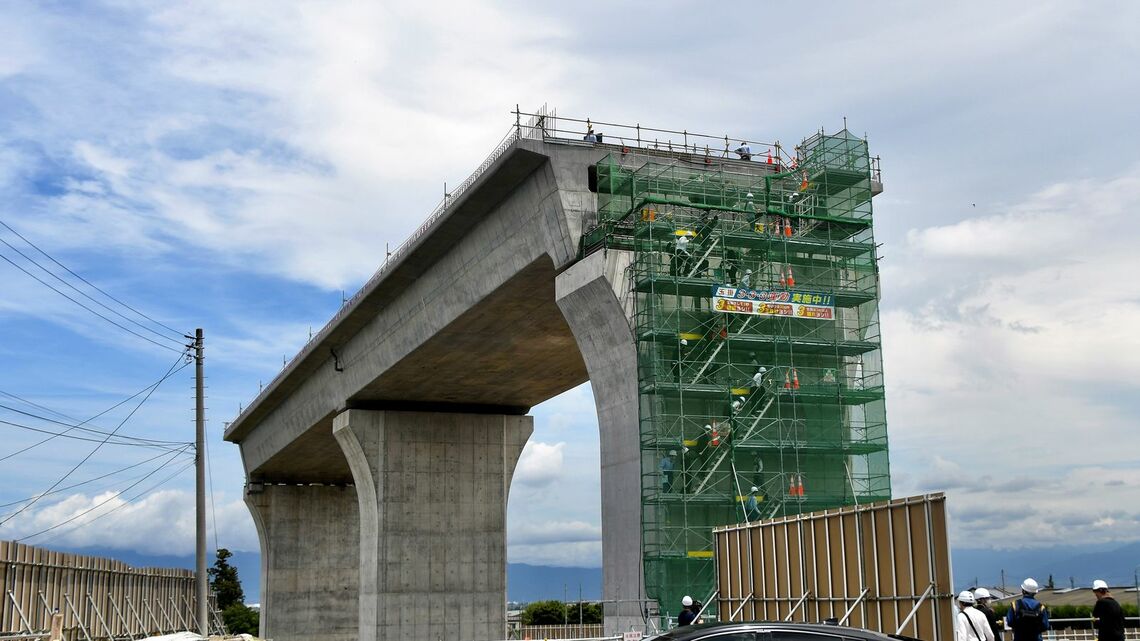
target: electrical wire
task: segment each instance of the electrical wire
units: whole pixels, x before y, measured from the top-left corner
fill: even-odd
[[[105,474],[95,477],[67,486],[61,487],[43,496],[51,494],[56,494],[102,480],[148,463],[168,455],[168,451],[147,459]],[[0,508],[9,507],[31,500],[36,497],[33,496],[3,504],[0,504]],[[184,452],[185,448],[180,451]]]
[[[183,367],[176,370],[171,374],[166,376],[97,414],[75,425],[60,422],[41,416],[34,416],[37,418],[69,427],[62,433],[48,432],[52,434],[47,438],[10,454],[0,457],[0,462],[32,449],[61,436],[66,436],[74,429],[89,429],[82,426],[108,413],[142,394],[152,387],[159,385],[171,375],[175,374],[190,364],[186,363]],[[32,406],[72,421],[76,420],[75,418],[27,400],[16,395],[0,390],[0,395],[7,396]],[[142,439],[138,437],[123,437],[127,438],[134,438],[155,443],[161,442],[150,439]],[[7,423],[25,429],[36,429],[30,427],[17,424]],[[181,445],[183,442],[165,442],[174,445]],[[101,434],[106,433],[95,430],[91,430]],[[129,443],[116,443],[126,445]]]
[[[140,478],[129,486],[111,496],[88,509],[73,516],[62,522],[35,533],[16,539],[18,541],[23,541],[57,529],[77,520],[127,492],[169,465],[176,457],[179,452],[170,455],[170,460],[164,462],[153,470]],[[193,464],[193,460],[186,466],[180,468],[176,474]],[[86,525],[100,517],[96,517],[81,525]],[[141,494],[126,500],[125,504],[141,495]],[[114,509],[106,513],[108,514],[114,511]],[[116,509],[122,506],[116,506]]]
[[[95,315],[113,325],[137,337],[163,349],[182,353],[182,350],[160,343],[152,339],[126,327],[96,311],[50,284],[16,263],[4,255],[0,254],[0,258],[12,265],[33,279]]]
[[[45,492],[51,492],[100,450],[115,434],[137,411],[150,397],[159,386],[156,385],[143,397],[111,433],[88,454],[50,487]],[[39,498],[37,498],[4,519],[0,520],[1,526],[39,501]],[[171,366],[162,380],[164,380],[174,373],[184,354],[180,353],[178,359]]]
[[[78,529],[83,526],[89,525],[94,522],[117,511],[122,508],[131,504],[131,502],[160,487],[193,466],[195,462],[191,461],[174,472],[174,473],[104,513],[94,517],[86,522],[79,524],[68,530],[59,533],[40,542],[41,544],[49,542]],[[17,540],[22,541],[42,533],[41,532]],[[67,523],[63,523],[53,527],[59,527]]]
[[[51,438],[62,437],[72,439],[72,440],[106,444],[116,446],[141,447],[171,451],[175,449],[183,443],[172,442],[168,445],[153,444],[145,443],[137,443],[70,435],[63,432],[54,432],[6,420],[0,419],[0,425],[5,425],[34,432],[51,435]],[[4,458],[9,458],[21,452],[18,451]]]
[[[100,293],[139,316],[171,332],[177,337],[181,338],[185,333],[170,327],[138,310],[110,294],[92,283],[57,260],[38,246],[22,235],[9,225],[0,219],[0,224],[54,263],[65,270],[70,274]],[[142,324],[132,320],[137,326],[144,327]],[[128,320],[131,320],[119,313],[115,312],[121,317]],[[146,328],[153,333],[160,335],[152,329]],[[77,288],[71,287],[77,291],[80,291]]]

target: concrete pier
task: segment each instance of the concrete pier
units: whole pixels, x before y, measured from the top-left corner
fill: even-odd
[[[533,428],[531,417],[520,416],[349,410],[334,419],[334,434],[344,450],[356,483],[360,517],[359,558],[359,640],[364,641],[412,641],[422,639],[505,639],[506,542],[505,537],[506,509],[512,471]]]
[[[261,544],[261,608],[275,616],[262,618],[260,637],[277,639],[326,639],[332,641],[352,641],[357,638],[357,617],[359,586],[359,525],[356,490],[351,486],[289,485],[250,484],[247,489],[246,502],[254,518]]]

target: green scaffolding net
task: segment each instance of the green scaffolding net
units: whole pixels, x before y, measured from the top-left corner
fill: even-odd
[[[666,160],[613,154],[598,164],[599,221],[583,241],[585,253],[604,247],[633,251],[634,332],[638,342],[642,487],[642,544],[647,596],[657,601],[661,618],[676,616],[683,595],[704,599],[715,589],[712,527],[891,498],[878,317],[878,276],[870,201],[877,185],[865,141],[844,131],[834,135],[816,134],[797,147],[794,159],[755,163],[703,161],[699,158]]]

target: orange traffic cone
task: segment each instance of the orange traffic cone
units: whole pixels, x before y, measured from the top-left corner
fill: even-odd
[[[796,496],[797,492],[796,481],[796,476],[794,474],[789,475],[789,479],[788,496]]]
[[[796,390],[800,389],[800,383],[799,383],[797,370],[794,367],[792,370],[792,389]]]
[[[802,498],[805,494],[804,487],[802,478],[802,474],[797,476],[797,482],[796,495]]]
[[[807,191],[809,183],[808,182],[807,172],[805,171],[801,173],[802,181],[800,187],[800,191]]]
[[[718,429],[714,426],[711,432],[710,442],[711,446],[715,447],[719,446],[720,442],[719,433]]]
[[[791,265],[787,265],[787,287],[795,287],[795,281]]]
[[[787,371],[785,374],[785,378],[784,389],[788,390],[792,389],[792,385],[790,377],[790,375]]]
[[[779,283],[781,287],[787,287],[787,281],[785,275],[784,269],[781,267],[779,271]]]
[[[768,149],[767,154],[767,164],[773,164],[774,162],[773,155],[772,157],[771,149]]]
[[[793,231],[790,219],[785,219],[784,224],[784,234],[786,237],[790,237],[793,235]]]

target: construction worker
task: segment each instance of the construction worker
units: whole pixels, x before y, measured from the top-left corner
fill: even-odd
[[[733,151],[738,154],[738,155],[741,160],[750,161],[752,156],[752,152],[750,147],[746,141],[741,141],[738,147]]]
[[[972,592],[968,590],[961,592],[958,597],[958,611],[955,616],[955,641],[994,641],[993,632],[984,614],[975,608],[975,598]]]
[[[689,247],[690,243],[687,230],[678,230],[674,251],[675,255],[674,259],[671,265],[673,268],[673,275],[678,276],[687,277],[690,269],[692,260]]]
[[[761,365],[752,377],[752,386],[754,392],[762,390],[764,385],[764,378],[767,372],[766,368]]]
[[[678,626],[691,625],[696,620],[697,613],[693,608],[694,603],[692,598],[686,594],[682,599],[682,604],[683,608],[677,617]]]
[[[740,288],[749,289],[752,287],[752,270],[747,268],[744,274],[741,278],[739,286]]]
[[[599,141],[597,136],[594,131],[592,125],[588,124],[588,128],[586,133],[583,138],[585,141],[595,143]]]
[[[1124,641],[1125,637],[1124,628],[1124,617],[1122,609],[1118,602],[1112,597],[1105,581],[1098,579],[1093,582],[1092,588],[1097,600],[1093,608],[1092,615],[1096,619],[1097,637],[1098,641]]]
[[[1032,578],[1026,578],[1021,585],[1022,596],[1013,602],[1006,615],[1006,623],[1013,633],[1013,641],[1041,641],[1043,631],[1050,630],[1048,612],[1044,605],[1035,598],[1039,588],[1038,583]]]
[[[1003,629],[1000,619],[996,613],[989,604],[992,597],[988,590],[982,586],[973,591],[976,603],[975,607],[984,614],[991,627],[995,641],[1001,641]]]
[[[758,503],[757,494],[759,490],[757,486],[752,486],[750,489],[750,493],[745,503],[745,512],[748,521],[753,521],[761,519],[761,515]]]
[[[676,450],[670,450],[666,456],[662,457],[659,466],[662,477],[662,492],[672,492],[674,476]]]

